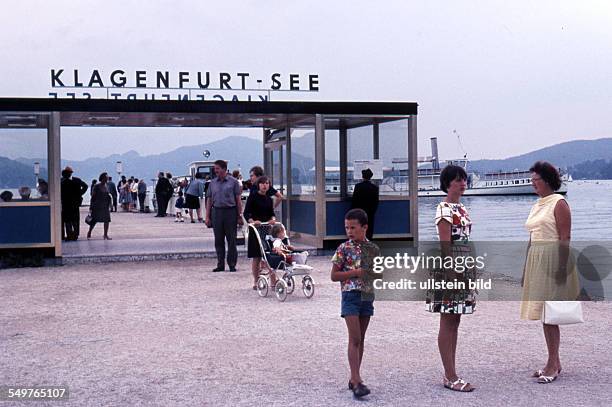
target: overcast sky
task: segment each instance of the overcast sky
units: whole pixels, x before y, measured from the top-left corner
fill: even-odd
[[[50,68],[111,71],[115,69],[230,72],[250,72],[253,76],[267,78],[272,73],[319,73],[319,93],[295,95],[275,94],[274,101],[286,97],[314,100],[381,101],[416,101],[419,105],[418,128],[420,154],[429,153],[429,137],[438,136],[441,158],[463,155],[452,131],[457,129],[470,158],[502,158],[568,140],[612,137],[612,3],[605,1],[332,1],[126,1],[44,1],[3,0],[0,16],[0,96],[46,96],[50,90]],[[171,129],[107,130],[103,142],[88,131],[64,130],[63,157],[73,159],[135,150],[143,154],[156,153],[225,136],[226,132],[192,129],[182,131]],[[260,132],[249,132],[251,136],[259,138]],[[239,129],[230,133],[243,134]]]

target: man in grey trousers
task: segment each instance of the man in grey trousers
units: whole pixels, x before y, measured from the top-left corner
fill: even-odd
[[[208,227],[213,227],[215,242],[215,248],[217,256],[217,266],[212,272],[219,272],[225,270],[225,241],[227,241],[227,262],[230,272],[235,272],[238,254],[236,244],[237,234],[237,225],[243,225],[241,196],[242,190],[241,184],[234,178],[227,174],[227,163],[221,159],[214,162],[214,168],[216,176],[210,183],[207,192],[208,198],[206,202],[206,213],[205,222]]]

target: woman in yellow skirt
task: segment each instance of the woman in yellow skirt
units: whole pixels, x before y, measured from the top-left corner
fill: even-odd
[[[569,255],[569,245],[571,234],[571,211],[564,197],[555,193],[561,186],[560,174],[554,166],[547,162],[538,161],[530,168],[532,185],[539,198],[532,208],[525,225],[530,233],[530,240],[523,277],[523,293],[521,307],[521,319],[532,320],[541,320],[544,301],[575,301],[579,293],[578,277]],[[560,332],[558,325],[542,324],[548,351],[548,359],[544,368],[534,372],[532,376],[537,378],[538,383],[552,383],[561,371],[561,365],[559,356]]]

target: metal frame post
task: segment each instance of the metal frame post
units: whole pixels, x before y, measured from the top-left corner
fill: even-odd
[[[292,187],[292,183],[291,154],[291,129],[290,124],[287,118],[286,129],[286,133],[285,156],[284,163],[285,161],[285,184],[284,203],[285,209],[283,212],[284,221],[288,234],[291,230],[290,219]]]
[[[61,177],[61,152],[60,129],[60,112],[53,112],[49,115],[48,128],[48,170],[50,195],[51,205],[50,209],[51,213],[51,241],[55,249],[55,257],[62,257],[62,251],[61,228],[63,227],[61,216],[61,187],[60,183]]]
[[[322,246],[324,238],[326,235],[326,210],[325,175],[325,148],[324,119],[323,115],[317,114],[315,117],[315,176],[316,180],[315,201],[316,231],[317,237],[320,241],[319,245]]]
[[[346,125],[344,121],[340,119],[339,132],[339,146],[340,154],[339,158],[340,174],[340,198],[348,198],[348,135]]]
[[[416,115],[413,115],[408,118],[408,124],[407,128],[408,134],[408,146],[409,168],[410,179],[409,182],[410,210],[410,232],[413,237],[413,244],[418,243],[418,181],[418,171],[417,134],[417,119]]]

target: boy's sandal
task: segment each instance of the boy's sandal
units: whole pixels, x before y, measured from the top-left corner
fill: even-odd
[[[451,390],[461,392],[470,392],[474,390],[474,388],[473,387],[467,388],[470,384],[471,383],[465,382],[462,378],[458,378],[456,381],[452,382],[448,379],[444,377],[444,387],[445,387]]]
[[[355,398],[360,398],[370,394],[371,391],[362,383],[358,383],[357,385],[353,387],[352,391]]]

